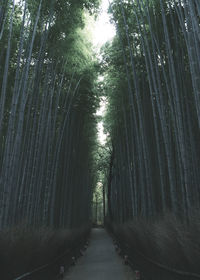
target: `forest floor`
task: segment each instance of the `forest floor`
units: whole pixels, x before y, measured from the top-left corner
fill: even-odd
[[[70,268],[70,269],[65,276],[63,280],[134,280],[135,278],[134,273],[129,266],[123,264],[123,259],[118,256],[116,252],[112,241],[110,237],[107,232],[103,229],[93,229],[91,235],[90,243],[88,248],[84,256],[80,258],[75,266]]]

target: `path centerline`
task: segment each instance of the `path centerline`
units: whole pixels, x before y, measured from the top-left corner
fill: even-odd
[[[92,229],[90,244],[84,256],[79,259],[77,264],[69,270],[64,279],[67,280],[135,280],[134,275],[130,268],[130,267],[124,265],[122,259],[117,254],[114,248],[113,242],[107,232],[103,229]]]

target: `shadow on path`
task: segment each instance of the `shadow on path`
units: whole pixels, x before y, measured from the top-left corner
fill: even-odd
[[[122,258],[119,257],[115,251],[114,246],[110,237],[107,232],[103,229],[93,229],[91,234],[91,238],[89,246],[84,256],[79,259],[76,265],[70,269],[64,278],[64,280],[135,280],[134,274],[129,267],[124,265]]]

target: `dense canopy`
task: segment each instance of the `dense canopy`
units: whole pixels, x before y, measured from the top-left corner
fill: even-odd
[[[90,218],[90,203],[92,195],[92,189],[95,184],[96,177],[93,171],[93,153],[96,141],[96,121],[94,116],[98,103],[95,91],[95,85],[97,66],[91,44],[85,35],[84,27],[87,10],[92,14],[97,12],[99,1],[20,1],[15,6],[13,1],[4,1],[0,9],[1,36],[0,47],[1,51],[0,58],[0,82],[2,86],[0,101],[0,175],[0,205],[1,209],[0,226],[5,227],[20,223],[30,224],[37,226],[45,225],[53,227],[75,227],[87,223]]]
[[[110,12],[117,29],[117,35],[112,44],[107,44],[103,50],[103,66],[105,73],[105,92],[108,99],[109,107],[106,119],[106,128],[109,132],[113,146],[114,159],[112,169],[112,182],[109,188],[111,218],[120,223],[136,216],[150,217],[170,211],[185,219],[190,218],[194,209],[199,207],[199,167],[200,155],[199,142],[200,138],[199,123],[199,104],[200,43],[199,32],[200,28],[199,7],[198,1],[181,1],[161,0],[147,1],[143,0],[133,1],[112,1]]]
[[[199,271],[189,257],[199,256],[198,247],[200,195],[200,8],[200,0],[110,0],[109,12],[112,24],[116,26],[116,37],[102,47],[100,54],[95,53],[90,38],[88,23],[98,16],[101,0],[17,0],[0,0],[0,230],[7,229],[11,232],[16,225],[28,229],[33,228],[34,232],[41,228],[58,230],[65,229],[69,230],[76,229],[82,237],[84,228],[91,227],[92,222],[97,223],[104,220],[112,230],[129,221],[135,222],[120,234],[130,240],[130,248],[143,250],[142,254],[154,258],[172,266],[170,256],[174,254],[172,248],[175,241],[179,252],[187,264],[189,271]],[[105,144],[100,143],[98,137],[98,124],[103,121],[107,139]],[[96,114],[101,103],[106,107],[105,117]],[[175,218],[174,227],[168,224],[167,213],[172,213]],[[166,224],[162,228],[158,222],[160,216],[167,220]],[[184,262],[177,257],[177,264],[183,270]],[[194,213],[198,213],[196,223],[194,221]],[[98,205],[101,213],[98,218]],[[169,232],[169,227],[173,228],[173,232]],[[152,249],[150,254],[146,247]],[[151,239],[153,246],[149,247]],[[187,253],[191,247],[192,253]],[[168,253],[168,246],[172,252]],[[148,227],[151,222],[151,231]]]

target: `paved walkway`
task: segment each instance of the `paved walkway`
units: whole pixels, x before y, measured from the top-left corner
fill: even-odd
[[[107,233],[104,229],[93,229],[92,231],[90,243],[88,248],[84,256],[79,259],[76,265],[69,270],[64,279],[65,280],[135,280],[133,273],[130,268],[130,267],[123,264],[123,260],[119,257],[115,251],[114,246],[111,239]]]

